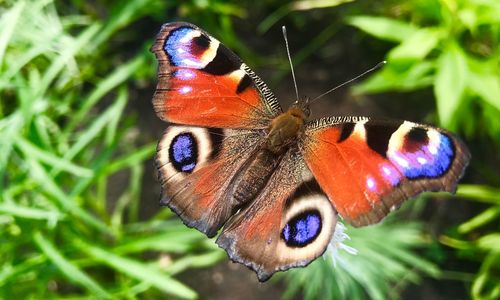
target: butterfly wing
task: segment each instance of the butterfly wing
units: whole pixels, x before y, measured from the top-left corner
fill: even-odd
[[[159,62],[158,74],[159,78],[153,101],[155,111],[161,119],[174,124],[168,127],[158,145],[156,161],[162,188],[161,204],[169,206],[180,216],[186,225],[196,228],[210,236],[214,236],[217,231],[241,204],[235,202],[232,197],[234,183],[242,169],[253,155],[260,142],[264,137],[263,129],[267,128],[271,120],[282,111],[275,97],[257,75],[251,70],[232,52],[209,34],[194,25],[187,23],[170,23],[162,26],[152,50]]]
[[[257,198],[240,211],[228,221],[217,240],[217,244],[226,250],[229,256],[233,261],[242,263],[256,272],[260,281],[266,281],[274,272],[308,264],[314,259],[324,253],[334,231],[336,223],[336,214],[329,200],[321,190],[310,172],[296,147],[291,149],[286,153],[264,189]]]
[[[159,79],[153,99],[154,108],[158,116],[163,120],[173,123],[206,127],[231,128],[266,128],[269,124],[270,120],[282,111],[275,97],[263,81],[230,50],[210,35],[194,25],[187,23],[169,23],[163,25],[151,50],[155,54],[159,64]]]
[[[239,206],[232,196],[233,183],[239,171],[254,154],[262,137],[260,131],[247,130],[221,129],[171,125],[166,130],[157,147],[156,163],[162,190],[161,204],[168,206],[179,215],[187,226],[196,228],[211,237],[215,235],[217,231]]]
[[[425,191],[447,191],[453,193],[470,159],[470,153],[464,144],[456,137],[445,130],[406,121],[402,122],[377,120],[361,117],[349,117],[345,118],[326,118],[307,123],[304,136],[300,142],[301,151],[308,166],[321,187],[329,197],[338,213],[347,221],[356,227],[378,222],[391,210],[397,207],[405,200]]]

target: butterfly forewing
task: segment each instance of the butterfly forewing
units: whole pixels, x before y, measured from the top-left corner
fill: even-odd
[[[405,121],[374,120],[362,117],[350,117],[348,118],[327,118],[311,122],[306,127],[304,137],[300,144],[304,158],[313,174],[334,205],[336,209],[343,218],[354,226],[362,226],[378,222],[392,209],[396,208],[405,200],[425,191],[444,191],[453,192],[469,161],[470,154],[464,144],[456,137],[450,133],[441,129]]]
[[[281,113],[281,109],[275,97],[261,79],[241,61],[239,57],[206,32],[189,23],[170,23],[163,26],[152,49],[159,62],[158,77],[158,84],[153,99],[153,105],[158,116],[162,119],[169,122],[187,125],[224,128],[266,128],[273,117]]]

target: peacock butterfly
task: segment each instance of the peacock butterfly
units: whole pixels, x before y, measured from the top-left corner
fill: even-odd
[[[284,112],[274,95],[262,80],[230,50],[206,32],[189,23],[169,23],[163,25],[152,49],[159,63],[157,87],[153,99],[155,113],[169,124],[157,147],[156,163],[162,188],[161,204],[170,207],[186,224],[212,237],[224,226],[215,243],[226,250],[232,261],[244,264],[256,272],[260,281],[265,281],[275,272],[306,265],[324,253],[340,215],[344,221],[356,227],[377,223],[405,200],[425,191],[445,191],[453,193],[470,159],[470,152],[457,137],[442,129],[406,121],[393,121],[351,116],[330,117],[309,121],[308,101],[303,98]]]

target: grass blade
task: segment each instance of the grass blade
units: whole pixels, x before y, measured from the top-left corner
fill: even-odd
[[[54,182],[47,172],[36,162],[30,159],[29,163],[31,174],[38,183],[41,188],[55,199],[64,209],[85,221],[89,225],[100,231],[108,234],[113,235],[112,231],[101,221],[90,214],[86,211],[75,204],[75,200],[66,195]]]
[[[17,22],[19,19],[26,3],[24,1],[20,1],[4,15],[0,21],[0,25],[2,29],[0,32],[0,70],[2,70],[2,66],[3,64],[5,51],[10,39],[13,34],[16,27]]]
[[[36,159],[46,164],[56,168],[60,170],[64,170],[77,176],[88,177],[93,176],[93,171],[87,168],[82,167],[62,158],[56,156],[37,147],[24,138],[20,137],[16,141],[16,145],[23,153],[25,157],[29,157],[32,159]]]
[[[167,294],[184,299],[194,299],[197,297],[195,292],[183,284],[169,276],[164,272],[140,262],[132,259],[116,255],[103,249],[86,244],[80,241],[78,241],[81,245],[81,249],[100,261],[117,270],[131,277],[151,284]]]
[[[140,68],[144,66],[145,60],[143,56],[140,56],[135,59],[125,64],[120,66],[112,73],[100,82],[87,98],[84,100],[82,105],[71,119],[69,124],[65,128],[64,136],[68,136],[77,127],[88,114],[90,109],[95,106],[97,102],[103,98],[108,93],[119,85],[125,82],[133,74],[137,72]]]
[[[84,272],[77,267],[63,256],[50,241],[47,240],[40,232],[36,232],[33,237],[35,242],[41,250],[57,267],[69,280],[84,287],[91,292],[96,295],[103,298],[110,299],[111,295],[106,292],[102,287]]]

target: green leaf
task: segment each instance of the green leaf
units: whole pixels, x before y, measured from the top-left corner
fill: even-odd
[[[20,132],[24,124],[24,120],[20,111],[18,111],[8,117],[0,120],[0,133],[1,137],[0,150],[0,192],[2,191],[4,182],[3,179],[4,176],[7,171],[6,167],[9,162],[15,140],[18,135],[20,135]]]
[[[107,226],[107,225],[97,218],[89,213],[84,209],[78,206],[73,198],[67,195],[56,183],[53,177],[51,177],[39,163],[33,160],[29,160],[28,163],[31,175],[35,181],[37,181],[41,189],[54,198],[58,204],[62,206],[67,211],[80,218],[89,225],[105,233],[112,235],[114,233]]]
[[[485,250],[490,251],[496,251],[496,252],[500,251],[500,233],[491,233],[493,234],[488,234],[481,237],[477,242],[479,247]]]
[[[42,81],[37,94],[39,96],[43,95],[56,78],[59,73],[65,68],[70,60],[74,59],[74,56],[82,50],[87,43],[88,45],[92,38],[96,35],[100,28],[100,24],[97,23],[87,28],[74,40],[72,44],[69,44],[64,47],[64,51],[58,55],[56,59],[53,60],[49,68],[44,72]]]
[[[500,189],[498,188],[491,187],[484,185],[460,184],[457,190],[456,195],[458,197],[462,197],[470,200],[482,202],[492,204],[500,205]]]
[[[461,224],[458,228],[458,232],[462,233],[460,234],[465,234],[479,227],[483,226],[488,223],[491,222],[495,221],[500,215],[500,207],[491,207],[478,214],[474,217],[466,222]]]
[[[496,272],[498,271],[498,267],[500,264],[500,251],[491,251],[485,258],[477,275],[477,276],[472,285],[472,292],[473,299],[498,299],[500,296],[500,286],[498,283],[498,276]]]
[[[180,282],[174,279],[165,273],[144,263],[128,258],[116,255],[97,247],[76,240],[75,243],[81,244],[81,249],[105,264],[135,279],[149,283],[167,294],[184,299],[195,299],[197,296],[195,292]]]
[[[363,31],[380,39],[396,42],[402,42],[419,30],[418,28],[411,24],[397,20],[383,17],[361,16],[356,16],[358,17],[349,18],[347,23],[358,28]]]
[[[0,32],[0,70],[2,70],[2,63],[3,65],[5,51],[10,40],[13,34],[16,27],[17,23],[26,4],[24,1],[19,1],[15,6],[8,10],[8,12],[4,12],[2,8],[3,15],[0,21],[0,25],[2,29]]]
[[[481,97],[481,99],[498,110],[500,111],[500,80],[498,74],[488,74],[472,73],[468,77],[467,85],[473,92]]]
[[[128,26],[135,20],[143,16],[146,11],[144,8],[152,5],[154,1],[148,0],[133,0],[129,1],[120,2],[119,5],[115,5],[114,8],[117,9],[107,16],[106,21],[102,28],[88,46],[91,50],[95,51],[95,49],[108,42],[111,36],[115,33],[120,29]]]
[[[285,4],[280,7],[269,14],[267,16],[257,27],[257,31],[262,34],[266,32],[280,20],[293,11],[302,11],[330,7],[338,6],[345,3],[351,2],[354,0],[307,0],[303,1],[284,2]]]
[[[27,157],[38,160],[46,164],[68,172],[73,174],[77,176],[89,177],[93,175],[92,170],[79,166],[65,159],[58,157],[51,153],[43,150],[37,147],[24,138],[20,137],[16,141],[17,146],[23,153]]]
[[[302,0],[300,1],[295,1],[291,3],[291,10],[308,10],[321,8],[325,8],[338,6],[345,3],[352,2],[355,0]]]
[[[402,63],[389,61],[387,65],[380,71],[375,74],[353,88],[353,92],[358,94],[363,93],[378,93],[391,90],[406,91],[411,91],[429,86],[433,83],[431,73],[434,68],[434,62],[422,61],[411,63]]]
[[[426,28],[424,29],[420,29],[416,31],[405,39],[401,44],[391,50],[388,55],[389,60],[406,59],[420,60],[424,58],[428,55],[430,51],[434,49],[440,40],[443,35],[441,31],[437,29],[432,29]]]
[[[16,281],[16,277],[22,274],[26,274],[34,269],[38,269],[46,263],[47,259],[46,255],[40,254],[36,254],[31,257],[20,262],[12,266],[12,262],[4,263],[0,272],[0,287],[2,287],[9,281]]]
[[[180,230],[176,230],[172,232],[160,233],[152,234],[144,237],[140,237],[119,246],[113,249],[113,253],[122,254],[155,250],[155,251],[181,253],[188,252],[190,247],[196,242],[198,242],[202,239],[206,239],[206,237],[201,235],[200,233],[193,230],[187,230],[184,228],[180,228]]]
[[[110,74],[106,77],[100,80],[96,87],[92,91],[87,98],[82,100],[82,105],[71,118],[69,124],[65,128],[64,135],[67,136],[73,133],[73,130],[88,116],[90,109],[96,105],[107,94],[121,84],[122,84],[127,80],[142,67],[144,67],[145,61],[144,56],[140,56],[124,64],[120,65]]]
[[[157,142],[148,144],[136,149],[134,152],[130,153],[116,159],[110,164],[105,166],[104,172],[107,174],[112,174],[129,167],[139,164],[143,162],[147,159],[153,156],[156,152]]]
[[[33,237],[35,242],[42,251],[57,267],[69,280],[84,287],[97,296],[108,299],[112,296],[106,292],[100,285],[79,268],[64,257],[51,242],[46,239],[40,232],[36,232]]]
[[[462,51],[457,46],[453,45],[447,48],[445,52],[442,53],[437,62],[437,70],[434,87],[434,92],[436,97],[438,113],[441,124],[445,127],[451,128],[453,126],[454,118],[461,103],[466,85],[467,71],[466,58]]]
[[[120,88],[117,96],[116,103],[117,107],[114,111],[114,117],[110,121],[107,126],[106,131],[105,141],[107,145],[111,145],[114,141],[116,136],[117,128],[126,105],[128,98],[128,94],[125,87]]]
[[[0,203],[0,214],[6,214],[17,217],[36,220],[45,220],[52,226],[64,218],[64,214],[60,213],[59,211],[53,210],[52,211],[18,205],[14,203]]]
[[[211,266],[220,261],[227,256],[223,250],[219,249],[216,251],[198,255],[188,255],[175,261],[165,269],[171,274],[177,274],[186,270],[190,268],[202,268]]]
[[[85,130],[80,133],[77,140],[64,155],[63,158],[69,160],[73,159],[77,154],[96,139],[106,126],[113,122],[121,113],[128,98],[123,95],[119,95],[113,104],[106,111],[102,112],[100,116],[92,121],[92,122]],[[53,169],[52,173],[56,173],[60,171],[57,167]]]

